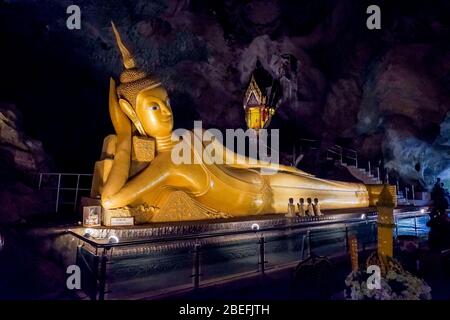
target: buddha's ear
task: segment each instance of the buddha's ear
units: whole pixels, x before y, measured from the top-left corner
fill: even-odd
[[[140,134],[145,136],[146,134],[144,129],[136,114],[136,113],[131,105],[127,100],[123,99],[119,99],[119,102],[120,108],[128,117],[133,123],[137,129]]]
[[[131,124],[129,119],[126,115],[121,109],[117,98],[115,81],[111,77],[110,81],[109,104],[109,111],[112,123],[117,134],[124,133],[131,133]]]

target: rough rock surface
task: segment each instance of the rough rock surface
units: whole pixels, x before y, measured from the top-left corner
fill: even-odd
[[[51,162],[48,156],[43,149],[41,142],[31,139],[25,134],[21,125],[20,113],[17,108],[13,105],[5,103],[0,103],[0,159],[1,163],[0,170],[0,202],[1,206],[0,215],[0,223],[9,222],[17,222],[21,219],[28,216],[45,211],[45,204],[42,203],[43,199],[41,194],[36,191],[36,186],[33,185],[33,178],[37,172],[47,172],[51,166]]]
[[[257,60],[282,84],[284,98],[271,124],[271,128],[282,128],[282,151],[289,153],[293,144],[306,137],[344,145],[359,150],[361,159],[382,160],[381,164],[407,181],[418,181],[425,186],[437,176],[449,171],[447,114],[450,109],[450,93],[449,1],[439,0],[430,5],[422,1],[382,2],[382,29],[373,31],[366,28],[366,8],[373,2],[344,0],[330,1],[198,1],[192,0],[78,1],[82,14],[82,30],[69,31],[66,27],[66,8],[72,1],[30,0],[9,0],[0,3],[4,10],[0,20],[16,45],[0,54],[13,62],[3,71],[12,75],[20,67],[19,76],[12,78],[11,89],[28,82],[30,93],[25,97],[19,90],[16,95],[26,115],[41,120],[34,130],[59,164],[63,164],[71,171],[91,170],[103,137],[111,132],[107,111],[107,80],[110,75],[118,75],[122,69],[110,25],[113,20],[145,69],[159,76],[169,90],[177,127],[192,128],[193,120],[202,119],[205,127],[236,128],[245,126],[242,104],[242,97]],[[36,67],[35,60],[43,62]]]
[[[13,104],[0,103],[0,158],[6,168],[28,173],[44,172],[48,169],[49,159],[44,150],[41,142],[30,138],[24,133],[21,124],[20,114],[17,108]]]

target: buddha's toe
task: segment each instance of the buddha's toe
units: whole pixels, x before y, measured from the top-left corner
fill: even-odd
[[[106,209],[108,209],[112,208],[113,204],[113,202],[112,197],[108,196],[110,197],[106,197],[102,198],[101,202],[103,207]]]

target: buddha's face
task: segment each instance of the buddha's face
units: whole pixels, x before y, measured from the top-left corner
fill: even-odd
[[[173,119],[172,112],[166,90],[161,86],[145,89],[141,90],[137,96],[136,103],[135,113],[146,135],[154,137],[163,137],[171,134],[173,126]]]

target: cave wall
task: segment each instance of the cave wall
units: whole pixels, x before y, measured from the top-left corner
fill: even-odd
[[[418,181],[423,185],[429,184],[438,175],[447,176],[450,166],[448,155],[449,141],[450,57],[449,38],[450,4],[446,1],[435,1],[432,6],[423,1],[410,1],[406,4],[390,1],[358,1],[344,0],[322,1],[199,1],[192,0],[78,1],[82,14],[82,29],[70,31],[66,27],[66,9],[73,1],[27,0],[4,0],[0,2],[1,33],[9,47],[0,53],[6,85],[0,99],[12,101],[22,110],[27,131],[42,142],[61,170],[90,172],[94,161],[98,158],[103,137],[112,131],[107,112],[108,76],[118,76],[122,68],[109,21],[114,21],[137,57],[139,64],[149,72],[157,75],[168,89],[174,111],[176,127],[192,128],[193,120],[202,119],[204,127],[215,127],[220,129],[245,127],[242,100],[245,89],[257,60],[282,84],[283,99],[270,127],[281,128],[282,151],[287,153],[300,137],[320,139],[326,143],[340,143],[360,151],[362,159],[382,159],[385,167],[398,173],[406,181]],[[376,3],[382,7],[382,30],[369,30],[365,27],[367,6]]]

